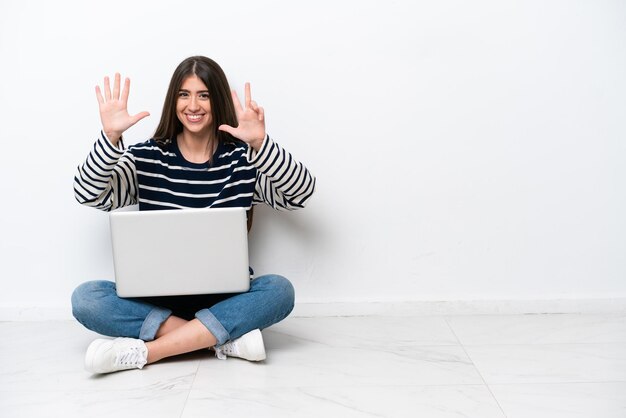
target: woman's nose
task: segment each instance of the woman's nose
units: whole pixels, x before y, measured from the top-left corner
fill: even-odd
[[[199,104],[198,99],[194,96],[192,96],[188,106],[190,111],[194,111],[199,109]]]

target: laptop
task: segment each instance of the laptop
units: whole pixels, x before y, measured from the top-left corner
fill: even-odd
[[[142,297],[245,292],[249,290],[250,283],[246,215],[245,208],[209,208],[197,209],[139,211],[115,211],[110,213],[110,224],[117,294],[121,297]]]

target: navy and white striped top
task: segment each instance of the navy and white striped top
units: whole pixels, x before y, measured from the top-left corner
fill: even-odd
[[[199,164],[185,161],[174,139],[161,149],[153,139],[125,148],[121,140],[119,148],[113,146],[102,131],[85,162],[78,167],[74,182],[75,197],[82,204],[107,211],[129,205],[138,204],[140,210],[222,207],[242,207],[248,209],[254,204],[263,202],[279,210],[293,210],[303,207],[315,191],[315,179],[304,165],[296,160],[267,135],[260,150],[256,152],[245,144],[219,143],[212,162]]]

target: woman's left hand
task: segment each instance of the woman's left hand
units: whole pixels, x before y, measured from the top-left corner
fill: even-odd
[[[238,122],[238,126],[234,127],[224,124],[218,127],[219,130],[224,131],[245,142],[250,146],[257,151],[261,148],[266,134],[265,130],[264,109],[251,99],[250,83],[245,83],[245,108],[242,107],[236,92],[232,90],[232,97]]]

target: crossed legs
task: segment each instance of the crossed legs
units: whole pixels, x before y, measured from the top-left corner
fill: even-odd
[[[293,310],[294,292],[291,283],[285,278],[275,275],[266,275],[253,280],[249,292],[231,295],[208,295],[184,297],[177,297],[178,306],[182,306],[182,315],[177,314],[176,307],[158,306],[153,299],[124,299],[117,296],[114,283],[106,281],[95,281],[83,283],[74,292],[72,297],[73,314],[78,321],[89,329],[110,337],[127,337],[145,341],[147,352],[147,363],[153,363],[168,357],[210,347],[219,347],[255,329],[263,329],[285,318]]]
[[[147,342],[146,346],[148,350],[147,363],[153,363],[167,357],[173,356],[215,346],[218,341],[213,335],[197,318],[189,321],[175,316],[170,316],[161,326],[157,332],[155,340]]]

